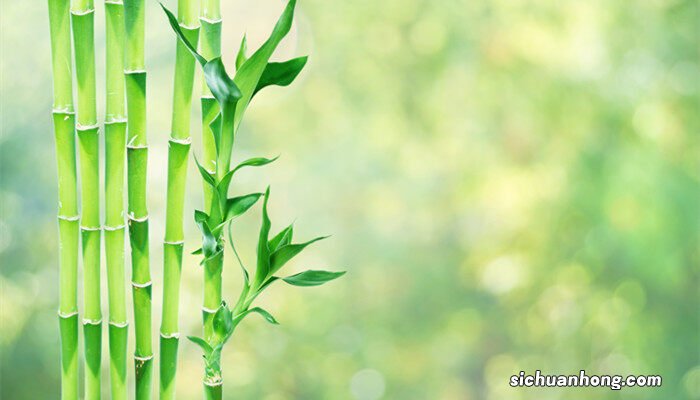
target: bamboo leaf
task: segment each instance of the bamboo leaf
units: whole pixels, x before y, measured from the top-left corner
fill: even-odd
[[[249,309],[240,313],[233,318],[234,326],[237,326],[245,317],[251,313],[256,313],[261,315],[266,320],[270,323],[275,324],[279,324],[275,318],[271,314],[265,310],[259,307],[256,307]]]
[[[318,237],[304,243],[296,244],[288,244],[280,247],[271,254],[270,259],[270,266],[269,275],[271,275],[278,271],[278,270],[292,258],[298,254],[309,245],[313,243],[327,238],[329,236],[324,236],[322,237]]]
[[[270,240],[268,246],[270,250],[274,252],[276,250],[280,247],[291,243],[292,238],[293,234],[293,224],[290,225],[281,231]]]
[[[234,218],[243,214],[254,205],[263,194],[264,193],[253,193],[247,195],[231,198],[227,200],[227,206],[226,221],[230,220]]]
[[[220,57],[218,57],[211,60],[204,65],[203,68],[204,75],[207,85],[216,99],[224,109],[224,105],[235,105],[242,95],[241,92],[237,86],[227,73],[224,65]]]
[[[212,352],[212,347],[202,338],[195,336],[187,336],[188,339],[202,349],[204,353],[206,358],[208,358]]]
[[[209,217],[206,213],[195,209],[195,221],[199,228],[202,233],[203,240],[202,245],[202,254],[207,258],[213,256],[217,251],[218,244],[216,239],[212,233],[210,229],[207,221]]]
[[[247,53],[247,38],[246,34],[244,34],[236,58],[235,64],[236,70],[240,69],[241,65],[247,60],[246,51]]]
[[[268,63],[254,91],[253,96],[262,89],[268,86],[274,85],[279,86],[289,86],[299,74],[307,62],[309,56],[303,56],[283,62],[272,62]]]
[[[262,212],[262,220],[257,251],[257,267],[253,286],[256,287],[260,285],[268,276],[270,268],[270,251],[268,247],[268,237],[271,223],[267,211],[267,205],[269,198],[269,185],[265,193]]]
[[[282,279],[289,284],[296,286],[308,287],[313,286],[318,286],[338,278],[345,274],[345,271],[335,272],[319,270],[308,270]]]
[[[252,166],[257,167],[266,165],[271,163],[277,160],[280,156],[275,156],[277,157],[271,158],[257,157],[246,160],[237,165],[231,172],[233,174],[238,170],[245,167]]]
[[[194,157],[196,165],[200,174],[206,183],[210,185],[212,188],[216,188],[216,183],[215,179],[210,172],[205,169],[199,162],[196,157]]]
[[[234,127],[238,126],[262,75],[268,63],[269,59],[280,42],[287,34],[291,28],[296,0],[289,0],[284,10],[269,37],[263,45],[248,59],[243,63],[237,72],[234,80],[236,84],[240,89],[242,96],[237,108],[234,120]]]
[[[183,43],[185,46],[200,64],[203,66],[207,63],[207,60],[198,53],[193,45],[189,41],[182,30],[177,19],[173,13],[168,10],[161,2],[160,4],[166,15],[169,21],[171,27],[175,32],[178,37]]]
[[[223,342],[226,337],[230,334],[233,329],[232,313],[231,312],[223,301],[221,305],[218,309],[213,318],[212,324],[213,330],[216,336],[218,342]]]
[[[249,274],[242,261],[235,247],[234,242],[232,236],[232,224],[229,224],[228,229],[228,235],[229,243],[232,249],[240,267],[244,276],[244,289],[247,295],[247,291],[250,285],[249,280]]]
[[[214,139],[215,148],[217,156],[220,151],[221,142],[220,144],[221,137],[222,127],[222,118],[221,113],[218,113],[216,117],[213,119],[209,125],[211,131]]]
[[[203,253],[201,252],[203,252],[201,247],[195,250],[190,254],[194,255],[199,255]]]

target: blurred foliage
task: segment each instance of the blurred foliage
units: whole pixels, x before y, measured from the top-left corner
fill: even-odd
[[[699,275],[700,216],[698,2],[678,0],[622,1],[523,1],[399,0],[338,2],[301,0],[300,21],[278,57],[310,53],[308,68],[290,90],[271,89],[253,103],[239,139],[237,160],[256,154],[283,155],[275,166],[241,175],[239,194],[272,184],[271,215],[281,228],[298,217],[300,240],[318,231],[335,235],[293,264],[292,269],[329,266],[350,271],[343,279],[311,292],[278,286],[260,301],[283,325],[274,328],[252,319],[244,324],[223,356],[226,397],[245,399],[663,399],[700,398]],[[0,344],[3,399],[58,398],[57,252],[48,24],[44,2],[2,2],[0,185]],[[155,3],[148,3],[149,126],[155,328],[159,322],[162,226],[164,219],[165,164],[175,40]],[[538,370],[548,373],[662,374],[662,389],[514,389],[507,386],[510,375]],[[224,7],[224,60],[231,66],[241,35],[247,30],[252,49],[260,45],[282,6],[281,1],[234,1]],[[201,274],[194,256],[188,256],[183,273],[182,333],[196,334],[200,328]],[[196,347],[183,341],[178,386],[180,398],[198,398],[202,363]],[[233,228],[244,260],[253,262],[258,208]],[[200,181],[191,168],[188,189],[188,210],[201,204]],[[225,293],[237,293],[240,272],[227,255]],[[104,69],[102,5],[97,5],[98,72]],[[198,233],[188,217],[188,244],[194,249]],[[194,152],[199,152],[197,114],[193,115]]]

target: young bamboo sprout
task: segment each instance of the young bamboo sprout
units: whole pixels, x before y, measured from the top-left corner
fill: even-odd
[[[109,302],[109,339],[111,400],[127,399],[126,377],[128,325],[126,311],[126,286],[124,266],[125,234],[123,193],[124,185],[124,169],[126,140],[125,85],[123,70],[124,62],[124,7],[121,1],[105,0],[106,26],[106,105],[105,128],[105,244]]]
[[[51,42],[53,81],[53,119],[56,150],[58,181],[59,272],[59,315],[61,342],[61,400],[78,400],[78,319],[77,296],[77,277],[79,242],[79,216],[78,212],[75,139],[75,121],[73,109],[71,57],[70,0],[50,0],[48,4]]]
[[[180,41],[176,39],[176,62],[175,69],[171,136],[169,141],[166,228],[164,243],[164,283],[162,321],[160,332],[160,400],[175,399],[175,383],[179,337],[178,319],[180,282],[184,241],[183,222],[184,200],[188,158],[190,146],[190,126],[191,104],[194,74],[194,60],[187,49]],[[180,0],[178,4],[178,24],[184,35],[192,42],[197,43],[199,32],[199,0]]]
[[[74,0],[71,5],[73,40],[75,47],[75,61],[78,92],[77,123],[76,128],[78,136],[80,160],[82,217],[81,226],[83,265],[84,316],[83,321],[85,344],[85,399],[99,399],[101,394],[101,351],[102,321],[100,301],[100,251],[101,234],[99,196],[99,129],[97,125],[96,106],[95,62],[94,39],[94,5],[92,0]]]
[[[148,150],[146,136],[146,77],[144,52],[145,20],[145,2],[141,0],[124,0],[125,34],[126,41],[125,64],[125,76],[128,120],[127,125],[127,149],[128,215],[132,265],[132,279],[136,344],[135,354],[136,400],[151,399],[152,364],[153,358],[151,332],[151,283],[149,259],[148,214],[146,200],[147,162]]]
[[[287,86],[292,82],[306,63],[306,56],[280,63],[271,63],[269,59],[277,46],[290,30],[296,1],[290,0],[268,39],[249,59],[245,56],[245,39],[237,56],[237,72],[233,80],[228,75],[219,56],[208,60],[197,52],[182,30],[173,14],[163,7],[172,27],[182,42],[202,66],[206,82],[218,106],[219,111],[210,124],[215,150],[215,160],[213,173],[197,162],[197,166],[211,196],[207,211],[195,211],[195,221],[202,232],[202,247],[194,252],[203,256],[202,263],[205,273],[204,337],[187,337],[204,350],[205,364],[204,389],[205,399],[218,400],[222,398],[223,380],[220,359],[222,348],[240,322],[250,313],[258,313],[271,323],[277,323],[273,316],[259,307],[251,307],[255,298],[274,281],[281,279],[274,275],[285,263],[298,254],[307,246],[323,237],[297,244],[292,244],[293,229],[291,225],[269,240],[270,222],[267,212],[269,191],[228,198],[229,186],[234,175],[239,169],[249,166],[263,166],[276,160],[261,157],[249,159],[231,169],[230,164],[235,134],[244,112],[253,96],[264,87],[271,85]],[[244,285],[236,303],[231,310],[221,299],[221,277],[224,253],[224,231],[231,221],[248,210],[260,197],[264,197],[262,226],[259,235],[257,265],[252,282],[245,267],[241,264],[244,277]],[[298,286],[316,286],[339,277],[345,272],[313,271],[309,270],[283,279],[287,283]]]

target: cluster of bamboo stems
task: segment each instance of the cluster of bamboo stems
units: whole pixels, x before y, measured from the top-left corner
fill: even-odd
[[[83,322],[85,381],[84,398],[98,400],[101,396],[102,324],[100,289],[101,244],[103,230],[108,285],[110,389],[111,399],[127,399],[127,349],[128,331],[125,266],[125,232],[128,225],[130,250],[135,341],[134,366],[136,400],[151,399],[154,354],[151,329],[152,287],[149,258],[149,220],[146,188],[148,149],[146,129],[145,0],[105,0],[106,64],[104,224],[100,215],[100,128],[97,117],[93,0],[49,0],[49,12],[54,83],[53,119],[57,153],[59,193],[60,289],[59,314],[61,339],[62,399],[78,399],[78,252],[82,246],[83,284]],[[177,35],[171,134],[168,142],[167,199],[163,275],[163,307],[160,331],[159,398],[174,399],[179,339],[179,296],[184,244],[183,220],[186,179],[191,141],[190,130],[195,61],[201,64],[205,81],[201,92],[203,163],[196,163],[204,181],[204,210],[193,213],[203,235],[202,247],[194,253],[203,254],[204,298],[202,310],[204,337],[188,337],[205,352],[204,398],[221,400],[223,380],[220,363],[221,348],[245,316],[256,312],[272,323],[277,322],[266,310],[251,306],[254,299],[273,282],[280,279],[295,286],[317,286],[340,276],[343,272],[307,271],[283,279],[273,275],[290,259],[321,237],[304,243],[292,243],[293,229],[291,225],[269,239],[270,221],[267,212],[269,191],[228,198],[229,185],[236,171],[244,167],[266,165],[276,160],[260,157],[247,160],[230,169],[235,135],[244,113],[253,96],[266,85],[288,86],[305,66],[306,56],[279,63],[269,62],[272,53],[291,28],[296,0],[290,0],[268,40],[248,58],[244,36],[236,61],[236,76],[231,80],[221,60],[221,17],[219,0],[179,0],[177,17],[164,8],[171,25]],[[262,196],[264,203],[255,274],[252,280],[236,252],[230,234],[230,222],[251,208]],[[224,228],[229,227],[229,241],[244,273],[244,286],[233,309],[222,302],[222,274],[224,262]],[[72,58],[73,48],[78,104],[74,113]],[[80,169],[80,190],[77,183],[76,135]],[[124,196],[125,162],[128,200],[125,211]]]

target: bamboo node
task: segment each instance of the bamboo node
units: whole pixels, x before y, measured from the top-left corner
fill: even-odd
[[[222,19],[221,18],[215,19],[213,19],[206,17],[203,16],[199,18],[200,20],[212,25],[215,24],[222,23]]]
[[[70,11],[72,15],[77,16],[83,16],[88,15],[95,12],[95,10],[93,7],[92,9],[80,10],[72,10]]]
[[[74,111],[69,107],[65,107],[67,108],[53,108],[52,110],[52,114],[62,114],[75,115],[75,111]]]
[[[187,146],[191,145],[192,142],[191,137],[189,137],[182,139],[171,137],[169,140],[169,142],[182,145]]]
[[[109,125],[121,123],[126,123],[128,120],[125,118],[121,117],[117,117],[115,118],[111,118],[105,121],[104,123],[105,125]],[[110,3],[113,4],[119,4],[117,3]]]
[[[136,288],[146,288],[151,286],[152,285],[152,281],[150,281],[143,283],[132,282],[132,286]]]
[[[88,125],[82,125],[78,123],[76,125],[76,130],[81,132],[85,132],[93,130],[95,130],[99,131],[99,126],[98,124]]]
[[[128,322],[127,321],[121,322],[117,322],[111,321],[110,320],[109,325],[113,326],[117,328],[124,328],[128,326]]]
[[[162,338],[167,339],[179,339],[180,335],[180,333],[179,332],[169,333],[162,333],[161,331],[160,335]]]
[[[59,215],[57,219],[67,221],[71,222],[78,221],[80,220],[80,215],[69,216]]]
[[[95,227],[85,226],[81,225],[80,228],[83,231],[99,231],[103,228],[100,226]]]
[[[99,325],[102,323],[102,319],[101,318],[96,320],[84,318],[83,321],[83,325]]]
[[[77,315],[78,315],[78,311],[75,311],[67,313],[62,313],[59,309],[58,314],[59,318],[66,319],[73,317]]]
[[[142,362],[146,362],[154,358],[153,354],[146,356],[140,356],[135,354],[134,357],[135,360]]]
[[[103,229],[106,231],[116,231],[123,230],[125,227],[124,223],[120,225],[116,226],[111,226],[107,225],[103,226]]]
[[[184,245],[184,240],[176,241],[170,241],[164,240],[164,245],[166,245],[179,246]]]
[[[128,219],[133,222],[146,222],[148,219],[148,215],[141,217],[136,217],[131,213],[130,212],[127,216]]]
[[[144,69],[136,69],[132,70],[128,69],[124,69],[124,74],[129,75],[146,74],[146,70]]]
[[[218,309],[210,309],[206,307],[203,306],[202,309],[203,312],[210,314],[214,314],[216,313]]]

